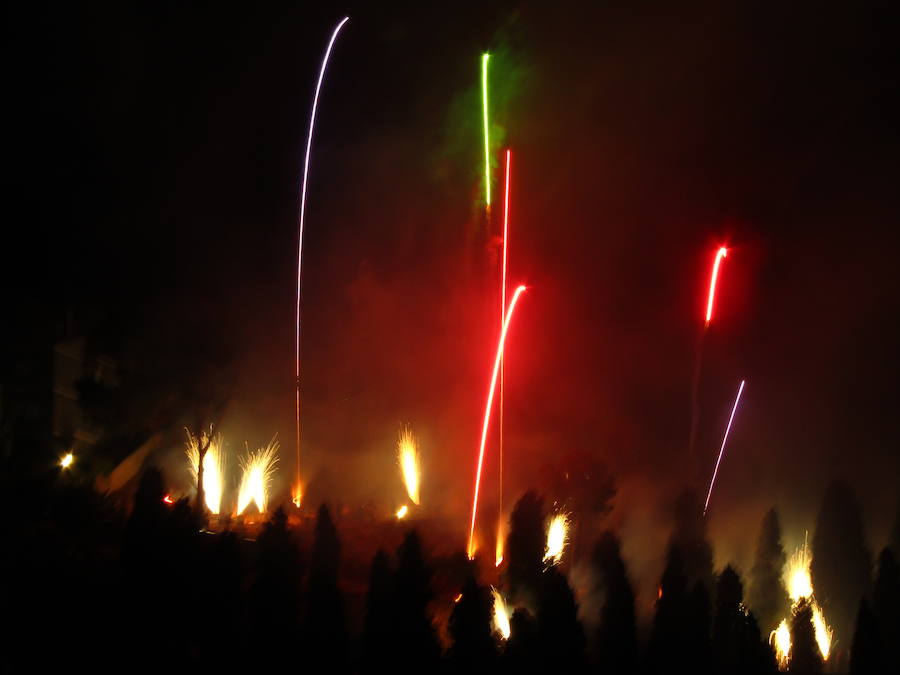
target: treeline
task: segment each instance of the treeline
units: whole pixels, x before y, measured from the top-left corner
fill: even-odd
[[[498,588],[511,612],[509,639],[502,638],[494,622],[493,591],[479,579],[476,563],[468,563],[442,634],[435,622],[434,572],[417,531],[409,531],[395,552],[378,551],[371,562],[362,616],[351,616],[340,580],[341,538],[326,505],[318,510],[311,546],[303,551],[282,510],[274,513],[255,542],[244,541],[234,532],[214,534],[202,530],[187,500],[166,506],[162,475],[150,469],[142,477],[129,519],[119,524],[96,497],[74,489],[51,502],[39,528],[22,528],[22,547],[5,557],[3,602],[16,625],[2,654],[7,670],[90,667],[93,672],[227,672],[281,668],[313,673],[700,673],[709,675],[778,672],[769,634],[783,617],[790,621],[792,646],[790,672],[896,672],[900,582],[896,556],[899,533],[873,564],[867,549],[857,502],[847,487],[837,483],[827,490],[812,539],[814,593],[838,639],[827,666],[817,648],[806,602],[792,608],[781,575],[787,558],[777,512],[767,512],[760,527],[754,563],[746,581],[731,564],[716,573],[699,501],[686,491],[674,510],[675,521],[649,627],[639,626],[633,586],[616,532],[604,531],[594,544],[577,594],[590,600],[580,609],[572,584],[559,566],[544,562],[546,509],[539,495],[528,491],[513,510]]]

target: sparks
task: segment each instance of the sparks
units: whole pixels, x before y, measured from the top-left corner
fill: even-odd
[[[501,331],[486,403],[475,481],[469,540],[467,550],[469,559],[474,558],[474,531],[480,485],[481,473],[493,399],[501,361],[504,349],[504,345],[510,322],[520,295],[526,290],[526,286],[521,285],[516,288],[505,320]]]
[[[488,63],[490,56],[489,52],[482,55],[482,97],[485,159],[485,184],[486,206],[489,210],[491,203],[490,157],[489,128],[488,84]]]
[[[162,501],[168,505],[172,505],[174,502],[170,495],[166,494],[163,498]]]
[[[724,451],[727,440],[737,407],[746,381],[742,379],[737,394],[729,419],[726,429],[709,488],[708,493],[704,507],[703,514],[706,514],[719,467]]]
[[[720,247],[717,251],[712,271],[709,291],[705,324],[708,327],[711,321],[718,274],[721,260],[727,256],[727,247]]]
[[[300,472],[300,349],[302,254],[303,234],[305,219],[307,188],[311,147],[318,102],[321,87],[332,48],[340,30],[350,18],[345,16],[338,24],[331,35],[321,66],[315,90],[309,126],[304,163],[300,205],[297,266],[296,319],[295,376],[296,386],[296,482],[292,490],[292,500],[299,509],[302,494]]]
[[[408,506],[403,504],[398,510],[395,515],[398,520],[402,520],[407,515],[408,511]]]
[[[493,599],[493,621],[494,627],[501,636],[503,640],[507,640],[511,632],[509,615],[507,607],[504,599],[497,589],[492,586],[491,588]]]
[[[236,514],[241,515],[252,502],[256,505],[259,514],[265,513],[268,500],[270,483],[275,472],[275,466],[278,461],[279,442],[274,438],[267,446],[259,449],[254,453],[247,450],[247,454],[241,461],[242,475],[239,490]]]
[[[549,565],[558,564],[561,560],[565,547],[568,542],[568,531],[570,523],[568,515],[564,513],[560,513],[552,518],[548,527],[546,548],[544,557],[544,561],[549,561]]]
[[[812,620],[814,631],[815,640],[822,656],[826,662],[829,658],[833,632],[826,623],[821,609],[816,602],[812,602]]]
[[[74,461],[74,457],[73,453],[69,452],[63,456],[60,460],[60,465],[63,469],[67,469],[71,467]]]
[[[797,549],[787,562],[784,575],[784,582],[791,600],[795,604],[803,598],[811,598],[813,591],[810,569],[811,565],[811,554],[805,537],[803,546]]]
[[[398,461],[400,465],[404,483],[410,500],[417,506],[420,502],[420,462],[417,442],[410,429],[407,425],[401,429],[397,446]]]
[[[495,566],[499,567],[503,559],[504,542],[503,523],[503,450],[504,410],[505,366],[504,361],[501,357],[499,417],[499,485],[498,518],[495,552]],[[503,225],[503,242],[501,288],[501,308],[500,321],[501,329],[506,315],[507,259],[508,241],[509,194],[510,184],[511,151],[507,148],[506,155],[506,164]]]
[[[786,619],[782,619],[777,629],[771,632],[770,637],[770,644],[775,648],[775,654],[779,669],[783,671],[787,669],[790,661],[791,641],[790,630]]]
[[[186,429],[187,436],[186,449],[190,472],[194,483],[196,486],[199,469],[199,449],[200,443],[207,446],[203,461],[203,485],[204,501],[209,512],[216,515],[220,513],[222,497],[225,479],[225,459],[221,434],[210,439],[206,432],[201,433],[199,439]]]
[[[463,595],[464,594],[460,593],[454,598],[454,603],[457,603],[462,599]]]

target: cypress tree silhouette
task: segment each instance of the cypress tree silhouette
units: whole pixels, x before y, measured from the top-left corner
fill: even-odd
[[[834,482],[827,488],[816,522],[816,528],[812,543],[811,575],[816,599],[838,636],[851,636],[860,597],[870,592],[872,565],[871,555],[866,545],[861,516],[857,500],[848,486],[841,482]]]
[[[565,577],[556,567],[552,566],[543,573],[537,613],[537,625],[540,659],[546,672],[556,672],[577,673],[585,667],[585,640],[583,628],[577,618],[578,609],[574,595]]]
[[[449,631],[452,642],[450,653],[450,662],[454,672],[465,673],[486,673],[493,672],[496,666],[497,651],[491,623],[493,601],[488,588],[477,584],[475,577],[471,576],[462,589],[462,597],[455,605],[449,620]]]
[[[812,607],[804,597],[795,607],[790,626],[791,640],[791,652],[789,672],[800,675],[816,675],[823,672],[823,660],[816,642],[812,620]]]
[[[394,624],[393,606],[394,586],[394,577],[388,556],[383,550],[378,550],[373,558],[370,570],[364,624],[362,672],[381,673],[390,672],[394,639],[392,628]]]
[[[695,665],[690,660],[687,623],[689,619],[687,584],[681,552],[677,546],[670,545],[665,569],[660,582],[658,598],[646,654],[646,671],[651,674],[675,672],[691,672]]]
[[[711,617],[711,604],[705,585],[700,581],[696,581],[689,595],[687,604],[688,616],[685,628],[687,632],[686,643],[687,653],[687,662],[693,666],[691,672],[700,675],[711,673],[710,631]]]
[[[900,637],[900,568],[898,568],[897,558],[888,547],[881,551],[875,584],[873,608],[878,625],[883,659],[884,672],[898,672],[900,668],[900,657],[896,648]]]
[[[538,640],[538,630],[536,620],[525,608],[516,608],[510,620],[511,634],[501,655],[501,672],[512,675],[529,674],[542,672],[542,665],[539,659]]]
[[[669,543],[679,547],[683,562],[683,567],[689,589],[697,582],[702,583],[709,598],[713,594],[715,578],[713,564],[712,548],[708,540],[706,528],[707,524],[702,512],[702,501],[692,489],[685,489],[677,498],[674,509],[675,525]]]
[[[729,564],[719,576],[716,589],[716,603],[711,642],[713,672],[722,675],[748,675],[773,672],[777,670],[773,654],[767,643],[763,642],[757,622],[752,614],[746,611],[742,603],[742,584],[736,571]]]
[[[541,585],[541,578],[545,548],[544,520],[545,516],[542,500],[535,491],[528,491],[517,501],[510,518],[510,528],[505,550],[506,568],[506,585],[511,602],[535,607],[537,595]]]
[[[892,672],[888,670],[883,670],[882,657],[882,647],[878,623],[866,600],[862,597],[859,607],[850,655],[850,671],[852,675],[873,675],[877,673]]]
[[[344,599],[338,587],[338,572],[340,560],[340,540],[327,506],[322,503],[317,515],[314,540],[310,558],[310,572],[306,596],[307,600],[303,631],[304,641],[304,663],[308,662],[314,669],[340,673],[349,671],[347,628]]]
[[[250,643],[247,658],[255,667],[274,668],[294,661],[298,658],[295,644],[298,632],[299,604],[300,598],[299,583],[302,573],[297,546],[287,526],[287,518],[283,510],[278,508],[257,539],[258,556],[255,582],[250,592]]]
[[[393,599],[395,637],[391,672],[410,673],[432,672],[439,666],[440,647],[427,610],[432,594],[430,586],[432,573],[424,561],[420,538],[414,529],[407,534],[398,550]]]
[[[597,597],[603,598],[595,643],[595,655],[601,671],[615,675],[634,673],[637,666],[637,645],[634,594],[621,556],[619,539],[611,530],[605,530],[594,548],[593,559]]]
[[[784,616],[788,615],[789,607],[782,575],[786,561],[786,555],[783,547],[780,520],[774,508],[765,513],[757,542],[748,595],[748,603],[758,620],[763,632],[773,630]]]

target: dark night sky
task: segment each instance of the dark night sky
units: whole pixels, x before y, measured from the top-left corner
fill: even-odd
[[[708,270],[716,245],[729,244],[715,320],[705,342],[699,446],[711,466],[738,381],[749,380],[717,489],[712,532],[745,556],[760,515],[772,503],[784,509],[790,539],[809,526],[827,480],[844,475],[860,493],[873,540],[882,537],[896,510],[898,462],[898,282],[898,26],[893,16],[869,3],[691,2],[670,6],[648,3],[511,3],[360,5],[338,41],[325,85],[313,155],[304,267],[304,471],[327,492],[348,500],[397,494],[392,445],[400,421],[410,422],[424,443],[427,499],[453,514],[466,509],[498,306],[496,240],[479,215],[481,143],[477,85],[480,51],[491,50],[495,134],[514,149],[510,283],[529,282],[513,329],[507,365],[506,444],[517,489],[538,484],[547,457],[579,447],[608,463],[622,483],[620,518],[660,509],[685,463],[693,346],[701,324]],[[146,333],[177,347],[187,332],[229,345],[240,385],[225,428],[236,448],[278,435],[286,441],[284,469],[292,468],[293,308],[299,181],[308,108],[322,48],[342,12],[325,4],[224,8],[219,4],[148,3],[144,8],[110,2],[13,11],[14,151],[14,197],[25,205],[7,231],[25,232],[22,246],[6,252],[10,305],[33,316],[56,316],[67,305],[89,308],[97,333],[119,347]]]

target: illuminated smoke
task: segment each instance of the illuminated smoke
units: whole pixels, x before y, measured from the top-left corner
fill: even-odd
[[[193,482],[196,486],[199,467],[199,444],[208,445],[203,462],[203,483],[204,501],[208,510],[215,515],[220,514],[225,476],[225,459],[221,434],[210,439],[206,432],[202,432],[199,439],[186,429],[187,436],[186,453]]]

